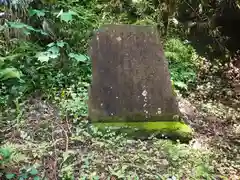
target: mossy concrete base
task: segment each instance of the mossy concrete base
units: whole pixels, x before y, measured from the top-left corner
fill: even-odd
[[[122,115],[107,115],[100,111],[95,109],[95,111],[91,111],[89,118],[90,118],[91,123],[100,129],[104,130],[106,126],[108,129],[112,127],[117,131],[127,133],[131,137],[145,137],[155,135],[162,137],[167,137],[171,139],[178,139],[181,141],[186,141],[190,140],[193,136],[193,131],[191,127],[186,124],[180,114],[168,113],[155,114],[151,113],[146,117],[146,113],[136,112],[123,112]]]
[[[188,125],[183,122],[173,121],[156,121],[154,122],[92,122],[94,126],[98,127],[98,128],[103,130],[106,128],[110,127],[114,127],[121,131],[122,132],[126,133],[131,136],[136,137],[141,137],[155,135],[158,137],[166,137],[175,140],[180,139],[178,140],[183,141],[185,142],[190,140],[193,136],[193,130]]]

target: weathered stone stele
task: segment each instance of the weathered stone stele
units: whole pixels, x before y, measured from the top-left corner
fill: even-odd
[[[179,111],[176,99],[173,93],[167,62],[165,58],[162,46],[161,46],[156,28],[149,26],[127,25],[105,25],[97,31],[92,40],[90,48],[90,55],[92,62],[92,83],[89,90],[89,101],[88,103],[89,117],[92,122],[100,127],[111,126],[123,126],[134,127],[150,131],[156,131],[167,134],[177,133],[185,136],[191,134],[191,129],[187,125],[180,121]]]

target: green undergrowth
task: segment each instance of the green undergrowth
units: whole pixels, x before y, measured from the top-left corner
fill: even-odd
[[[49,165],[47,159],[56,158],[56,162],[58,167],[58,176],[62,179],[95,179],[106,178],[127,179],[131,178],[138,179],[147,179],[152,180],[159,179],[166,179],[170,177],[175,177],[179,179],[186,177],[193,179],[211,178],[215,177],[211,162],[213,157],[208,149],[196,149],[189,145],[162,139],[158,139],[154,137],[145,140],[135,139],[129,139],[126,134],[118,133],[110,128],[103,132],[91,125],[83,122],[73,127],[68,135],[61,135],[57,139],[53,139],[49,141],[42,140],[39,142],[37,134],[30,132],[27,128],[21,127],[22,134],[26,134],[17,140],[25,143],[16,143],[7,144],[0,149],[2,153],[1,166],[2,177],[7,176],[21,177],[23,174],[28,177],[43,177],[43,173]],[[50,133],[45,137],[51,139],[52,133],[57,133],[57,129],[64,125],[57,125],[48,130]],[[38,133],[46,131],[46,129],[38,127]],[[26,167],[25,173],[20,174],[21,167]],[[11,154],[19,155],[17,158],[10,158]],[[6,152],[11,152],[8,157]],[[64,130],[59,130],[64,134]],[[55,169],[50,170],[53,173]]]
[[[171,78],[174,86],[179,90],[184,91],[188,90],[189,86],[196,84],[197,77],[198,71],[198,65],[201,61],[201,58],[197,55],[196,51],[190,44],[186,42],[186,43],[179,39],[180,38],[174,37],[176,38],[171,38],[167,39],[164,45],[165,54],[169,64],[169,69],[171,74]]]

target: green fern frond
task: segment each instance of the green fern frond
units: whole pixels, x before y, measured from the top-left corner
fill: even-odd
[[[18,150],[18,146],[15,144],[9,143],[7,143],[3,145],[0,148],[0,154],[2,157],[2,161],[1,159],[0,164],[7,166],[10,166],[14,164],[17,164],[26,159],[26,156],[20,152]]]

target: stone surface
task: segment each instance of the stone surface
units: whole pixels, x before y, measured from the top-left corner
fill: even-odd
[[[157,30],[155,28],[148,26],[126,25],[105,25],[95,34],[91,42],[90,55],[92,62],[92,83],[89,90],[89,117],[91,121],[112,121],[173,121],[174,117],[178,117],[179,111],[176,99],[173,94],[167,62],[164,55],[163,49],[159,41]]]

